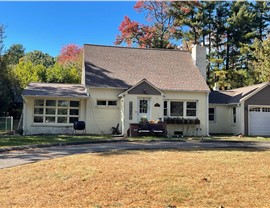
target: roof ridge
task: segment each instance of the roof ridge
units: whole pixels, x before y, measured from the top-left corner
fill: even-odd
[[[91,44],[84,44],[84,46],[90,46],[105,47],[115,48],[130,49],[145,50],[161,51],[179,52],[190,52],[187,50],[182,50],[172,49],[156,48],[142,48],[134,47],[118,46],[111,46],[107,45]]]
[[[256,84],[240,87],[241,88],[230,89],[234,91],[241,89],[243,89],[251,87],[255,87],[261,85],[263,85],[269,82],[264,82]]]

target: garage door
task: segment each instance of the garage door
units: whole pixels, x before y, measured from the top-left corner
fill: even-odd
[[[250,135],[254,135],[269,136],[270,134],[270,107],[251,107],[253,108],[249,108],[249,133]]]

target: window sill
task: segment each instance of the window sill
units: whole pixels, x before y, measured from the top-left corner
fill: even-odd
[[[119,109],[119,107],[117,106],[96,106],[97,109],[106,109],[110,110]]]
[[[73,124],[65,124],[51,123],[43,123],[37,124],[39,123],[35,123],[30,126],[37,127],[73,127]]]

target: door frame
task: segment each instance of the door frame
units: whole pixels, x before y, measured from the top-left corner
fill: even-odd
[[[151,105],[151,98],[149,97],[138,97],[137,100],[137,121],[140,122],[140,119],[145,116],[146,116],[147,120],[149,121],[151,117],[151,110],[150,105],[151,107],[150,103]],[[140,101],[144,101],[143,100],[147,101],[147,113],[140,113]]]

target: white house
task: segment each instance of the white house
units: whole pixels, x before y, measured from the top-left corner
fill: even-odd
[[[270,101],[269,97],[270,93],[270,87],[268,82],[259,84],[240,88],[231,90],[221,91],[214,91],[210,93],[209,98],[209,128],[210,134],[237,134],[248,135],[255,136],[253,135],[270,136]]]
[[[23,93],[24,102],[23,129],[25,134],[68,134],[73,132],[73,122],[78,120],[86,122],[86,134],[112,134],[111,128],[119,124],[121,133],[126,136],[131,123],[138,123],[142,117],[153,121],[162,120],[185,119],[186,123],[167,122],[167,134],[172,135],[180,132],[185,135],[208,135],[208,96],[210,91],[205,81],[206,73],[206,52],[204,47],[194,46],[191,54],[187,51],[160,49],[147,49],[93,45],[85,44],[83,51],[83,58],[82,81],[81,85],[69,84],[32,83],[27,86]],[[200,122],[191,122],[195,120]]]

